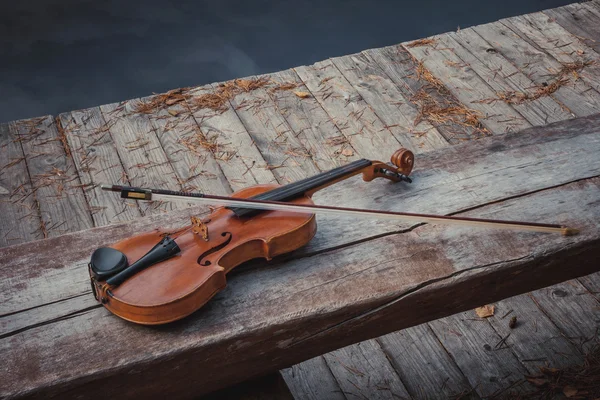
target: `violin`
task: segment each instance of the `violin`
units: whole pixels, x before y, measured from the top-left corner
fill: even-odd
[[[106,247],[95,249],[89,264],[92,289],[96,299],[115,315],[133,322],[150,325],[167,323],[187,316],[200,308],[226,286],[226,276],[232,269],[250,259],[263,258],[268,260],[297,249],[308,243],[317,232],[315,213],[251,208],[247,207],[219,207],[204,218],[191,217],[191,224],[174,233],[169,233],[158,230],[137,235]],[[287,185],[257,185],[232,193],[231,199],[249,199],[261,202],[281,202],[298,205],[314,205],[311,196],[319,190],[360,173],[366,182],[380,177],[396,182],[410,182],[408,176],[413,169],[414,154],[406,149],[401,149],[392,154],[391,163],[361,159],[348,164]],[[165,196],[195,196],[187,193],[112,186],[104,189],[122,192],[120,197],[151,201],[151,192],[160,192]]]
[[[547,232],[557,232],[567,235],[577,234],[577,229],[552,224],[484,219],[347,208],[313,204],[312,195],[317,191],[361,173],[364,181],[383,178],[396,182],[412,182],[409,177],[414,165],[414,154],[406,149],[400,149],[392,155],[390,163],[362,159],[287,185],[256,185],[225,196],[113,185],[102,185],[102,189],[121,193],[122,198],[148,201],[182,199],[220,206],[203,218],[192,216],[190,224],[174,232],[154,231],[140,234],[94,251],[88,266],[93,294],[98,301],[112,313],[126,320],[145,325],[163,324],[184,318],[200,308],[226,286],[226,275],[235,267],[251,259],[262,258],[268,260],[306,245],[315,235],[317,227],[315,214],[323,213],[424,222],[465,225]]]

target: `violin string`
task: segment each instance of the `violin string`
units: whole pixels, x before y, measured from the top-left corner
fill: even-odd
[[[304,192],[315,187],[328,182],[355,170],[369,165],[371,162],[365,159],[361,159],[352,163],[330,170],[276,189],[254,197],[256,200],[274,200],[280,197],[286,197],[291,196],[299,192]]]
[[[273,199],[267,199],[265,195],[273,194],[277,197],[281,196],[285,196],[289,193],[293,194],[299,191],[304,192],[317,186],[338,178],[357,169],[363,168],[371,164],[371,161],[365,159],[361,159],[352,163],[327,171],[321,173],[311,177],[301,180],[271,191],[267,192],[262,195],[256,196],[256,198],[261,197],[260,200],[275,200]]]
[[[251,199],[269,201],[281,201],[288,200],[309,190],[327,183],[340,177],[346,174],[363,168],[373,163],[366,159],[361,159],[351,163],[316,175],[272,190],[253,197]],[[253,212],[246,207],[236,207],[231,209],[239,216],[243,216]]]

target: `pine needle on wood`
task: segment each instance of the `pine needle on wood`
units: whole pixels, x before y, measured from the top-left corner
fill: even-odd
[[[406,44],[406,47],[412,48],[416,47],[425,46],[430,46],[436,43],[436,40],[433,38],[423,38],[425,39],[420,39]]]

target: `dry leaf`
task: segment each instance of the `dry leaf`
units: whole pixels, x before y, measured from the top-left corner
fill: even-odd
[[[476,314],[481,318],[486,318],[494,315],[495,307],[492,305],[484,305],[486,306],[479,307],[475,309]]]
[[[563,394],[568,398],[570,398],[574,396],[578,393],[578,389],[570,386],[565,386],[563,389]]]
[[[302,98],[307,98],[311,97],[310,93],[301,91],[294,91],[294,94],[299,97]]]
[[[341,154],[347,157],[354,155],[354,154],[353,150],[349,148],[346,148],[342,150]]]
[[[171,115],[175,117],[179,114],[177,111],[169,109],[168,112]]]
[[[541,387],[547,384],[548,382],[546,379],[537,377],[526,377],[527,381],[537,387]]]
[[[561,370],[554,368],[540,367],[540,371],[545,374],[556,374],[560,372]]]

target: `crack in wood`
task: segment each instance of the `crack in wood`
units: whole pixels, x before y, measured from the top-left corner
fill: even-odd
[[[528,255],[521,257],[482,265],[464,269],[453,273],[443,277],[428,280],[417,285],[413,288],[409,289],[381,305],[374,307],[359,314],[346,319],[331,326],[321,330],[289,345],[285,348],[290,348],[298,345],[327,333],[351,322],[362,319],[387,308],[401,301],[405,298],[433,284],[452,279],[465,273],[484,269],[493,266],[511,264],[526,259],[531,259],[535,258],[535,255]]]
[[[55,304],[70,300],[76,298],[88,295],[92,292],[88,291],[77,295],[70,296],[65,298],[49,302],[19,310],[6,313],[2,314],[0,314],[0,318],[4,318],[10,316],[28,311],[39,308],[44,307],[48,305]]]
[[[8,332],[4,334],[0,334],[0,340],[10,337],[35,328],[66,320],[85,314],[91,311],[102,307],[101,303],[79,310],[57,317],[44,321],[30,325]]]

